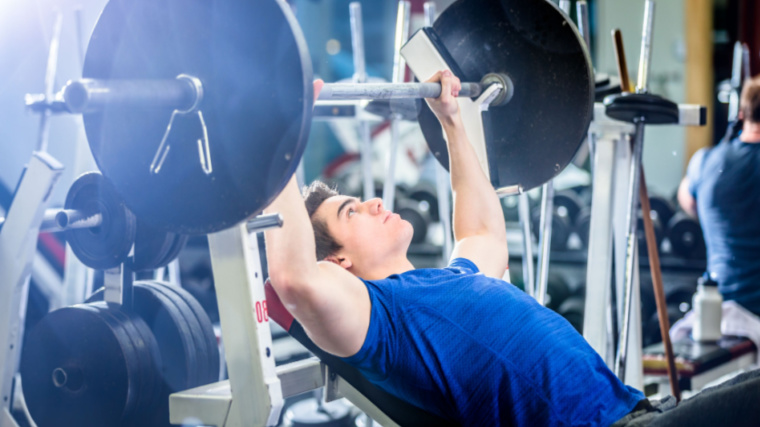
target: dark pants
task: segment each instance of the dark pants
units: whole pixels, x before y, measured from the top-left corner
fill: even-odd
[[[616,422],[612,427],[671,426],[760,426],[760,370],[754,370],[740,375],[717,386],[706,389],[676,406],[674,397],[669,396],[659,401],[642,401],[630,414]]]

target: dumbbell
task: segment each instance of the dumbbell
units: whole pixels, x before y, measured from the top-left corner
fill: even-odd
[[[688,259],[705,259],[706,255],[706,249],[703,235],[701,227],[698,221],[683,212],[679,212],[672,217],[668,223],[669,233],[668,232],[673,254]]]
[[[580,199],[573,191],[563,191],[555,194],[553,199],[554,203],[554,211],[552,217],[552,227],[551,250],[567,250],[567,241],[573,230],[573,225],[581,209],[582,204]],[[538,237],[540,233],[540,225],[541,209],[533,209],[531,217],[532,232]]]
[[[655,236],[656,245],[659,251],[665,236],[665,230],[656,212],[653,209],[650,213],[650,218],[651,218]],[[638,248],[642,253],[646,253],[647,249],[647,242],[644,225],[644,221],[642,215],[644,214],[640,209],[638,213],[637,232]]]
[[[407,193],[409,198],[419,202],[420,209],[429,213],[430,220],[433,222],[439,222],[440,218],[437,193],[434,185],[424,181],[421,181],[409,189]]]
[[[581,210],[578,215],[574,225],[574,228],[580,239],[584,248],[588,248],[589,244],[589,238],[591,219],[591,209],[587,207]]]
[[[559,307],[557,311],[563,317],[580,333],[582,333],[585,308],[585,295],[586,289],[585,284],[583,284],[575,290]]]
[[[676,206],[671,201],[664,197],[656,195],[650,195],[650,206],[653,213],[652,219],[653,218],[657,217],[660,223],[664,228],[668,225],[671,219],[676,214]],[[668,230],[663,230],[666,235]]]
[[[410,198],[400,197],[397,201],[394,210],[402,219],[408,221],[412,226],[414,231],[411,243],[416,244],[424,243],[426,239],[429,226],[431,222],[431,217],[428,209],[426,209],[427,201],[418,201]]]

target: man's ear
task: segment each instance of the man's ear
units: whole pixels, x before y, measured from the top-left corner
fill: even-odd
[[[739,109],[737,117],[740,120],[744,120],[743,110]]]
[[[349,258],[344,256],[332,255],[330,255],[325,258],[325,260],[336,264],[342,267],[347,270],[351,268],[353,264]]]

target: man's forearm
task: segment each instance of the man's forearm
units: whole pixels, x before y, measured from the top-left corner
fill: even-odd
[[[283,286],[295,284],[308,277],[316,268],[316,253],[313,229],[295,178],[293,177],[271,205],[265,209],[267,213],[280,213],[283,218],[283,227],[278,229],[272,229],[265,232],[268,268],[272,284],[279,293]]]
[[[452,190],[454,198],[454,217],[453,224],[455,239],[459,240],[468,236],[490,234],[499,239],[503,238],[506,245],[506,235],[502,211],[498,198],[489,181],[482,170],[476,154],[468,139],[459,115],[442,123],[443,128],[446,133],[449,156]]]

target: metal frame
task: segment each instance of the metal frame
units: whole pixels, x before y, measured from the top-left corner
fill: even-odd
[[[630,142],[637,128],[632,124],[612,119],[605,115],[605,106],[597,102],[594,108],[594,118],[589,129],[589,142],[592,146],[593,191],[592,196],[586,283],[583,336],[602,358],[609,368],[614,368],[615,344],[613,340],[610,284],[614,282],[618,302],[617,311],[617,324],[622,326],[623,318],[624,270],[628,227],[626,215],[629,209],[628,190],[630,183],[630,168],[633,158]],[[639,388],[643,388],[643,375],[641,357],[641,341],[642,337],[640,313],[639,268],[634,268],[631,307],[631,329],[628,338],[628,347],[624,383]],[[703,126],[706,119],[705,107],[683,103],[679,107],[679,126]],[[637,247],[634,241],[634,265],[639,266]],[[613,258],[613,244],[615,257],[616,275],[613,282],[612,272]]]
[[[275,367],[271,332],[266,307],[266,299],[256,233],[278,224],[269,221],[262,227],[244,223],[230,229],[208,235],[211,256],[229,379],[224,381],[172,394],[170,398],[170,421],[178,425],[189,419],[209,425],[222,426],[256,426],[275,425],[279,418],[285,398],[324,386],[328,387],[326,396],[344,397],[384,426],[396,425],[391,419],[352,386],[327,370],[326,366],[315,358]]]
[[[35,152],[26,168],[0,234],[0,370],[0,408],[0,427],[15,426],[15,422],[10,414],[15,375],[18,370],[32,264],[36,250],[37,235],[43,219],[45,207],[54,185],[62,173],[63,167],[56,159],[44,152]]]

